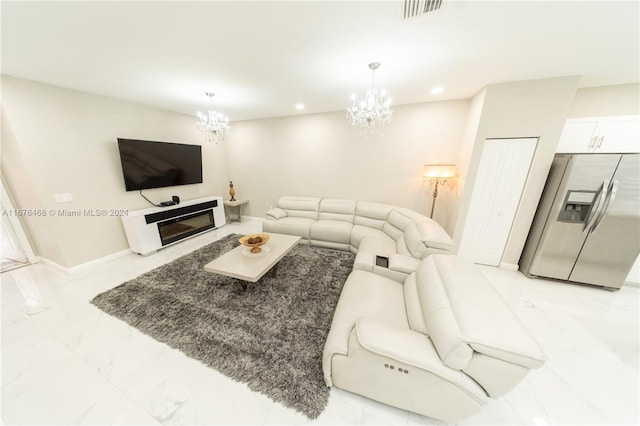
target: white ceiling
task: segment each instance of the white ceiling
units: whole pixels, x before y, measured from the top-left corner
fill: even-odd
[[[167,2],[163,1],[57,2],[1,1],[2,73],[189,114],[209,108],[205,91],[215,92],[214,108],[226,113],[232,121],[299,114],[294,107],[299,101],[307,105],[303,113],[344,110],[354,90],[360,97],[372,79],[367,63],[378,60],[383,64],[376,74],[376,86],[386,88],[395,105],[471,97],[487,84],[580,74],[582,88],[640,81],[640,14],[638,1],[444,1],[443,9],[420,17],[401,19],[403,1],[256,1],[229,1]],[[445,92],[436,96],[429,93],[433,86],[444,86]]]

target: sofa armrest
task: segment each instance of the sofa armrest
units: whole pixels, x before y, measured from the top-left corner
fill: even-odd
[[[454,242],[444,229],[438,223],[433,220],[425,217],[423,221],[410,223],[405,229],[404,234],[404,242],[408,250],[412,256],[417,258],[422,259],[431,254],[442,252],[448,252],[454,247]]]
[[[417,269],[419,265],[421,260],[410,256],[399,254],[390,254],[389,257],[389,263],[388,268],[394,271],[401,272],[408,275],[413,272]]]
[[[476,352],[504,361],[531,369],[538,368],[543,365],[546,360],[546,358],[542,352],[536,349],[530,350],[524,350],[521,348],[515,348],[509,347],[501,342],[483,341],[470,341],[469,344]]]
[[[284,210],[280,208],[274,208],[272,209],[271,209],[266,213],[267,219],[278,220],[288,216],[287,212]]]
[[[413,330],[400,328],[372,318],[362,317],[356,323],[356,332],[358,340],[361,346],[369,351],[384,357],[389,358],[420,369],[425,370],[456,383],[460,383],[469,380],[465,375],[458,371],[445,366],[440,359],[429,337]]]

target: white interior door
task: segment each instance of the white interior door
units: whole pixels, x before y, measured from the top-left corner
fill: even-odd
[[[466,222],[458,252],[459,256],[481,264],[499,266],[520,200],[538,140],[537,138],[517,138],[513,139],[485,139]]]

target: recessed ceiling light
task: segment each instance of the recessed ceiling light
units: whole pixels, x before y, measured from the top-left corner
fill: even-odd
[[[439,86],[437,87],[433,87],[431,90],[431,94],[436,95],[436,94],[440,94],[444,92],[444,88]]]
[[[295,106],[296,109],[299,110],[303,110],[305,108],[304,104],[300,103],[297,103]]]

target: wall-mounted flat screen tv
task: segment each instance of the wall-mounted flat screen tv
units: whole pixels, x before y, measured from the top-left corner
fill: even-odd
[[[175,143],[150,141],[118,138],[118,144],[126,191],[134,191],[146,189],[166,187],[199,183],[203,183],[201,146]]]

